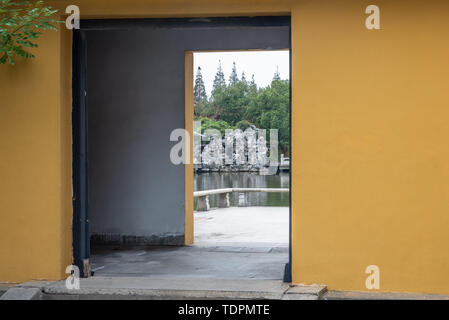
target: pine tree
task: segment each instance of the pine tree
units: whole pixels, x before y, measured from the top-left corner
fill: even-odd
[[[244,96],[246,96],[248,94],[249,90],[249,85],[244,72],[242,72],[241,79],[238,84],[238,85],[241,89],[243,92]]]
[[[207,100],[207,95],[202,75],[201,71],[201,67],[198,67],[195,80],[194,89],[194,103],[198,103],[203,100]]]
[[[198,67],[195,80],[194,89],[194,114],[198,116],[201,112],[201,110],[205,103],[207,103],[207,95],[202,75],[201,71],[201,67]]]
[[[245,75],[244,71],[243,73],[242,71],[241,82],[242,82],[246,85],[247,85],[247,81]]]
[[[211,109],[209,113],[214,115],[215,117],[219,118],[222,112],[221,108],[222,104],[223,96],[227,88],[224,74],[220,60],[214,80],[211,95]]]
[[[237,73],[236,63],[234,62],[233,61],[233,65],[229,80],[229,85],[231,86],[237,84],[238,80],[239,81]]]
[[[254,95],[257,93],[257,83],[256,85],[254,74],[252,74],[251,80],[249,84],[249,92]]]
[[[221,60],[220,60],[214,80],[213,85],[213,91],[215,91],[217,89],[223,89],[226,85],[225,77],[223,72],[221,64]]]
[[[252,75],[250,85],[252,86],[256,86],[255,77],[253,73]]]
[[[223,94],[219,104],[220,108],[220,118],[228,123],[233,126],[238,122],[242,120],[246,112],[249,101],[248,96],[248,87],[246,79],[244,73],[242,75],[242,81],[238,78],[236,65],[237,64],[233,63],[233,68],[229,80],[229,84]]]
[[[273,81],[281,80],[279,69],[279,68],[277,65],[276,71],[273,77]]]

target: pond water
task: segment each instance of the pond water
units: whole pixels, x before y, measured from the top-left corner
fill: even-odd
[[[289,181],[290,177],[289,173],[280,173],[276,175],[259,175],[258,173],[240,172],[234,173],[195,173],[194,178],[194,191],[200,191],[213,189],[230,188],[289,188]],[[251,192],[246,194],[245,202],[247,206],[289,206],[289,193],[273,193]],[[231,206],[237,206],[239,201],[239,194],[235,192],[230,194],[230,198]],[[209,196],[210,207],[218,207],[218,194]],[[195,200],[195,209],[196,207],[196,198]]]

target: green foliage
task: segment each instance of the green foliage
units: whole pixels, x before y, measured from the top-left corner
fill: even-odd
[[[219,111],[219,115],[220,119],[224,120],[232,125],[234,125],[243,118],[246,112],[248,101],[245,94],[243,87],[238,85],[239,83],[228,86],[222,95],[221,95],[219,100],[215,102],[220,106]]]
[[[252,126],[253,126],[253,124],[247,120],[243,119],[236,123],[235,128],[235,129],[239,129],[243,131],[244,131],[248,128]]]
[[[34,55],[27,51],[27,48],[39,47],[35,42],[44,30],[58,30],[54,24],[61,22],[51,17],[58,11],[49,6],[44,6],[44,1],[37,1],[33,3],[29,1],[22,1],[0,0],[0,64],[4,64],[8,63],[14,66],[16,57],[25,58],[34,58]]]
[[[249,83],[243,73],[239,81],[236,66],[234,63],[228,85],[226,83],[220,62],[215,78],[212,93],[210,99],[202,100],[202,103],[198,105],[199,110],[195,114],[197,120],[202,120],[202,132],[210,127],[218,130],[224,135],[224,129],[239,129],[243,130],[253,125],[261,129],[267,129],[267,135],[269,135],[269,129],[278,129],[279,148],[282,153],[289,156],[289,140],[290,136],[289,119],[289,80],[281,80],[279,72],[277,69],[270,86],[258,89],[253,75]]]
[[[201,133],[203,134],[205,130],[210,129],[218,129],[223,137],[225,134],[225,130],[228,129],[233,129],[233,127],[226,122],[222,120],[217,120],[205,117],[200,117],[195,120],[200,120],[201,122]]]
[[[218,107],[215,103],[207,101],[203,101],[199,104],[198,108],[198,112],[199,116],[204,117],[213,118],[217,118],[219,112]]]
[[[278,129],[279,146],[282,153],[289,155],[289,139],[290,135],[289,122],[289,105],[290,101],[289,96],[289,80],[280,80],[274,79],[269,87],[262,89],[256,97],[256,98],[252,100],[248,110],[248,117],[258,128],[271,129]]]

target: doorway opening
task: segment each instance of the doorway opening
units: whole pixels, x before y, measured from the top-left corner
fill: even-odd
[[[232,253],[235,265],[248,267],[234,268],[233,277],[275,279],[282,279],[285,263],[288,259],[289,237],[289,192],[290,170],[289,162],[290,134],[289,50],[273,51],[258,50],[254,51],[223,51],[193,52],[193,131],[194,211],[193,244],[204,249],[220,248],[221,252]],[[191,71],[192,67],[186,67],[186,73]],[[254,255],[248,260],[248,254]],[[257,262],[257,266],[250,263]]]
[[[271,278],[270,268],[278,270],[286,263],[286,270],[277,271],[276,278],[289,279],[291,255],[289,230],[290,220],[289,206],[285,206],[288,223],[283,222],[287,243],[279,250],[283,252],[282,262],[263,264],[260,253],[268,247],[261,244],[236,247],[247,256],[242,260],[227,248],[193,239],[194,209],[193,193],[194,181],[194,164],[181,165],[172,163],[169,156],[174,143],[170,141],[171,131],[180,128],[191,129],[193,135],[193,52],[259,50],[278,51],[290,48],[290,17],[256,17],[252,18],[167,19],[86,20],[81,22],[81,29],[74,32],[74,76],[73,87],[74,101],[73,122],[74,222],[73,227],[74,259],[82,275],[133,276],[172,278]],[[238,189],[246,185],[262,189],[263,184],[270,188],[275,184],[268,177],[259,185],[248,172],[240,178],[248,182],[236,186],[226,198],[232,204],[237,200],[275,202],[280,199],[289,203],[289,190],[280,196],[266,190],[256,192]],[[288,172],[283,179],[276,175],[276,186],[285,186],[290,183]],[[240,233],[240,240],[255,239],[256,235]],[[290,84],[288,84],[288,107],[290,112]],[[236,209],[253,209],[258,207],[242,206]],[[186,72],[189,59],[192,72]],[[190,113],[188,95],[192,96]],[[288,114],[288,131],[290,119]]]

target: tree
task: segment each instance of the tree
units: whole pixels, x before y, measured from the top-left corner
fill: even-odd
[[[236,63],[234,62],[233,61],[233,65],[229,80],[229,85],[231,86],[236,85],[239,81],[237,73]]]
[[[248,81],[247,82],[245,74],[246,73],[242,72],[241,80],[238,83],[238,85],[244,93],[244,94],[246,97],[249,93],[249,89],[250,89]]]
[[[213,86],[211,94],[211,99],[207,114],[202,112],[202,115],[206,116],[212,113],[215,117],[219,118],[222,112],[221,108],[224,91],[226,90],[226,83],[224,73],[221,64],[220,60],[219,63],[216,74],[214,79]]]
[[[232,126],[235,126],[237,122],[243,119],[246,113],[247,108],[249,101],[247,96],[248,94],[248,87],[246,79],[243,73],[242,76],[242,80],[239,80],[237,74],[237,68],[234,61],[233,66],[229,80],[229,84],[222,93],[219,100],[215,102],[219,105],[220,113],[220,119],[221,119],[227,122]]]
[[[208,129],[218,129],[223,137],[225,134],[225,130],[228,129],[232,129],[232,126],[231,126],[226,122],[222,120],[218,120],[212,119],[205,117],[200,117],[195,120],[197,120],[201,121],[201,133],[203,133]]]
[[[224,92],[219,102],[220,110],[220,118],[228,123],[233,126],[239,121],[242,120],[246,112],[247,101],[246,101],[244,92],[239,84],[241,83],[236,83],[236,85],[228,86]]]
[[[248,112],[252,117],[254,123],[258,128],[271,129],[278,129],[279,149],[285,154],[289,154],[289,139],[290,135],[289,124],[290,103],[289,92],[289,80],[278,80],[274,79],[270,86],[261,90],[250,106]]]
[[[246,78],[245,74],[243,71],[241,77],[241,82],[246,85],[248,84]]]
[[[256,85],[254,74],[252,74],[251,80],[248,86],[248,90],[249,94],[251,94],[255,96],[257,93],[257,83]]]
[[[250,122],[246,120],[241,120],[237,122],[235,126],[236,129],[240,129],[240,130],[244,131],[248,128],[254,125]]]
[[[270,85],[264,88],[258,88],[253,74],[249,84],[243,72],[240,80],[231,80],[235,77],[231,76],[229,85],[223,84],[224,80],[224,76],[220,63],[214,82],[214,90],[207,107],[203,109],[201,116],[208,116],[199,118],[203,121],[203,129],[212,128],[220,130],[223,135],[224,129],[237,128],[244,130],[253,125],[261,129],[267,129],[267,135],[269,135],[269,129],[278,129],[279,150],[286,155],[289,155],[289,141],[290,137],[289,122],[289,80],[281,80],[279,70],[276,70]],[[237,75],[237,69],[234,63],[233,69]]]
[[[201,67],[198,67],[196,75],[195,83],[194,88],[194,102],[200,103],[199,102],[206,99],[207,101],[207,95],[202,75],[201,71]]]
[[[208,102],[207,97],[207,95],[202,75],[201,71],[201,67],[198,67],[195,80],[194,91],[194,111],[195,115],[200,115],[202,110]]]
[[[213,95],[213,93],[218,90],[221,90],[226,87],[226,83],[224,74],[222,69],[221,62],[220,60],[219,63],[216,74],[214,79],[212,93],[212,97]]]
[[[43,33],[40,31],[51,30],[57,31],[57,27],[53,24],[61,22],[51,18],[57,11],[48,6],[43,6],[44,1],[37,1],[34,3],[27,1],[22,1],[0,0],[0,64],[4,64],[8,63],[14,66],[16,57],[25,58],[34,58],[34,55],[27,51],[27,48],[34,48],[39,46],[34,42]]]
[[[281,80],[279,69],[279,68],[277,65],[275,73],[273,77],[273,80]]]

